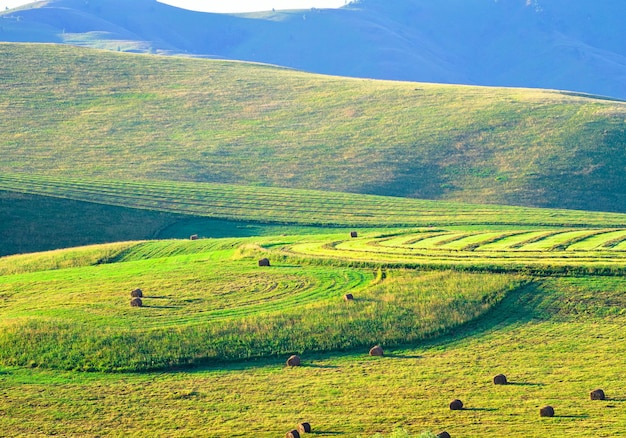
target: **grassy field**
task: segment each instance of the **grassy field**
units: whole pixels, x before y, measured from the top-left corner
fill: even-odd
[[[0,296],[3,302],[0,342],[0,361],[5,364],[81,370],[138,371],[305,352],[342,350],[382,343],[394,345],[432,337],[471,320],[487,311],[509,291],[522,285],[516,277],[479,274],[423,274],[400,270],[388,271],[383,283],[371,269],[277,263],[270,269],[259,269],[255,259],[245,256],[249,243],[245,240],[174,241],[109,245],[99,249],[93,247],[36,256],[20,256],[5,258],[0,266],[8,275],[0,276]],[[130,291],[138,287],[143,289],[145,306],[140,309],[129,308]],[[358,297],[353,303],[345,303],[342,296],[349,292]],[[272,246],[280,243],[269,239],[265,244]]]
[[[371,436],[381,432],[385,437],[400,428],[415,436],[426,430],[437,432],[445,429],[453,436],[475,437],[489,435],[520,437],[572,437],[587,436],[590,430],[598,437],[621,436],[626,425],[623,404],[626,399],[622,384],[623,356],[626,352],[624,285],[619,277],[550,278],[510,293],[482,318],[434,340],[388,350],[383,358],[368,357],[366,350],[342,353],[305,353],[300,368],[284,368],[284,357],[175,372],[120,374],[82,373],[8,367],[0,367],[0,430],[13,436],[75,435],[90,436],[148,435],[155,436],[280,436],[303,420],[311,423],[316,436]],[[605,401],[589,401],[589,391],[603,387],[609,398]],[[490,381],[497,373],[505,373],[512,384],[497,388]],[[539,418],[538,409],[547,404],[555,406],[555,418]],[[455,412],[448,410],[448,403],[454,398],[462,399],[467,409]]]
[[[476,87],[364,80],[314,75],[269,66],[208,60],[122,54],[52,45],[0,44],[0,54],[0,172],[114,180],[219,182],[255,186],[318,189],[332,191],[489,203],[626,212],[626,190],[623,179],[626,105],[622,102],[551,91]]]
[[[452,436],[620,436],[626,428],[623,384],[626,311],[626,218],[625,214],[478,204],[482,202],[593,208],[626,212],[623,183],[625,103],[548,91],[500,89],[368,81],[310,75],[268,66],[202,60],[107,53],[65,47],[0,44],[0,190],[0,255],[66,247],[52,251],[0,257],[0,436],[281,436],[301,421],[310,421],[317,436],[417,435],[448,430]],[[130,307],[130,290],[142,288],[144,307]],[[556,408],[556,418],[539,418],[538,408],[549,403]],[[603,387],[610,399],[590,402],[589,390]],[[490,379],[505,372],[513,384],[495,388]],[[466,409],[453,413],[447,406],[454,397],[464,400]],[[302,367],[285,367],[285,359],[295,353],[302,357]],[[368,357],[368,349],[377,343],[385,348],[385,357]],[[263,256],[272,260],[269,267],[257,266]]]

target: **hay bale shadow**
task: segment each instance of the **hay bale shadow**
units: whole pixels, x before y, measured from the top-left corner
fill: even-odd
[[[585,419],[589,418],[589,415],[584,414],[581,414],[577,415],[555,415],[552,417],[556,418],[560,418],[579,419]]]
[[[423,356],[419,355],[409,355],[399,354],[389,353],[385,353],[385,356],[390,358],[405,359],[423,359]]]
[[[525,386],[544,386],[546,385],[542,383],[526,382],[518,382],[510,381],[506,384],[508,385]]]
[[[328,369],[336,369],[340,368],[339,366],[335,365],[323,365],[307,363],[303,364],[299,365],[304,368],[309,368]]]
[[[181,309],[184,307],[178,306],[168,306],[150,305],[145,305],[145,303],[142,307],[146,308],[159,309]]]

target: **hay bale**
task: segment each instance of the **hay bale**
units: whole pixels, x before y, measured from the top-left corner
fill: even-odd
[[[258,261],[258,266],[263,267],[269,267],[270,265],[270,260],[267,258],[263,258]]]
[[[383,356],[384,354],[383,348],[377,345],[376,345],[369,350],[369,355],[372,356]]]
[[[298,430],[301,434],[306,433],[310,433],[312,429],[311,428],[310,424],[306,422],[304,422],[298,424]]]
[[[353,238],[357,238],[358,236],[358,232],[354,231],[353,231],[350,234],[352,239]]]
[[[449,406],[450,410],[462,410],[463,408],[463,403],[461,400],[457,399],[456,399],[452,401],[451,401]]]
[[[141,289],[138,288],[131,291],[131,296],[132,298],[137,297],[143,297],[143,293]]]
[[[590,399],[593,400],[606,400],[606,396],[603,390],[601,389],[596,389],[590,392]]]
[[[508,382],[506,376],[502,374],[497,374],[493,379],[493,383],[496,385],[504,385],[508,384]]]
[[[291,355],[286,362],[286,365],[290,367],[300,366],[301,365],[301,361],[300,357],[296,355]]]
[[[344,295],[344,300],[346,301],[350,301],[354,300],[354,296],[351,294],[349,293]]]
[[[300,438],[300,435],[298,431],[298,430],[293,429],[295,430],[292,430],[285,435],[285,438]]]
[[[132,298],[130,302],[131,307],[142,307],[143,305],[142,300],[138,297],[134,297],[136,298]]]
[[[451,438],[450,434],[446,431],[442,431],[436,435],[437,437],[438,438]]]
[[[198,234],[194,234],[190,236],[190,240],[198,240],[199,238]]]
[[[540,409],[540,416],[543,417],[553,417],[555,414],[554,408],[551,406],[545,406]]]

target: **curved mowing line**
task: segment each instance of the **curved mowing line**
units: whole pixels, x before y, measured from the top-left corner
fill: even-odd
[[[472,266],[489,266],[521,269],[525,266],[540,268],[547,268],[551,265],[563,267],[574,266],[581,267],[596,266],[621,268],[626,267],[626,255],[616,251],[561,251],[556,253],[547,251],[521,251],[517,250],[501,251],[476,251],[446,250],[442,248],[422,248],[395,246],[388,246],[389,241],[384,241],[385,245],[376,245],[377,238],[370,239],[346,240],[331,242],[314,242],[294,244],[282,249],[286,252],[297,255],[321,258],[331,258],[348,261],[364,261],[372,263],[385,263],[411,266],[426,265],[434,266],[438,265],[447,266],[453,265]],[[404,241],[411,241],[410,233]],[[547,233],[542,233],[539,237],[544,237]]]

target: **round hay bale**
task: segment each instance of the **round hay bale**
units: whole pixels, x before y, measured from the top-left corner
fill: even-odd
[[[296,431],[295,429],[293,430],[292,430],[285,435],[285,438],[300,438],[300,434],[297,429]]]
[[[450,403],[449,408],[450,406],[450,410],[462,410],[463,408],[463,403],[460,399],[456,399],[451,402]]]
[[[376,345],[369,350],[369,355],[372,356],[383,356],[384,354],[383,348],[380,346]]]
[[[354,295],[349,293],[344,295],[344,300],[346,301],[350,301],[354,300]]]
[[[300,366],[301,365],[301,361],[300,357],[296,355],[291,355],[286,362],[286,365],[290,367]]]
[[[502,374],[497,374],[493,379],[493,383],[496,385],[504,385],[508,384],[508,382],[506,376]]]
[[[353,238],[357,238],[358,236],[358,232],[354,231],[353,231],[350,234],[352,239]]]
[[[590,399],[593,400],[605,400],[606,398],[606,396],[603,390],[601,389],[596,389],[590,392]]]
[[[141,289],[138,288],[131,291],[131,297],[143,297],[143,293]]]
[[[540,416],[543,417],[553,417],[555,414],[554,408],[551,406],[545,406],[540,409]]]
[[[263,258],[258,261],[258,266],[263,267],[269,267],[270,265],[270,260],[267,258]]]
[[[138,297],[134,297],[136,298],[132,298],[130,302],[131,307],[142,307],[143,305],[142,300]]]
[[[308,422],[298,423],[298,431],[301,433],[310,433],[312,429],[311,428],[310,424]]]
[[[436,435],[437,437],[438,438],[451,438],[450,434],[446,431],[442,431]]]

